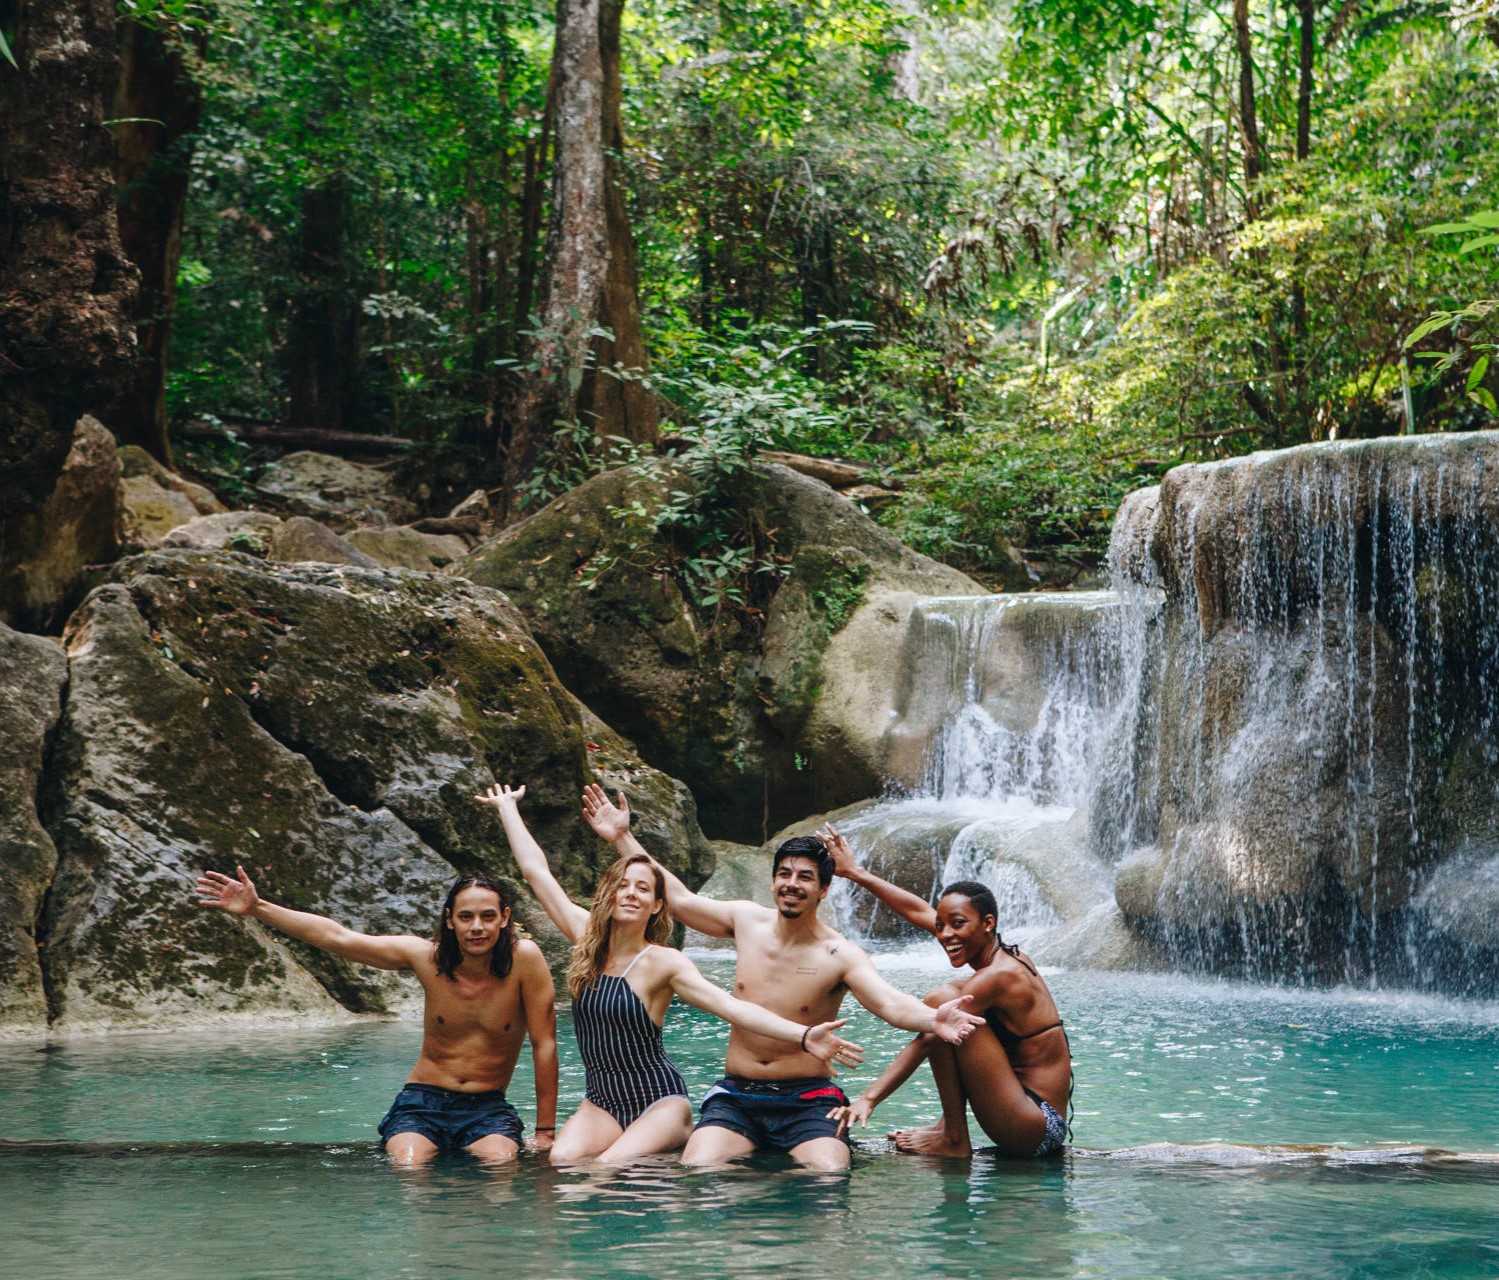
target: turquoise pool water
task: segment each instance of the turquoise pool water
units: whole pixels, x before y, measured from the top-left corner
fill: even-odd
[[[767,1156],[728,1172],[686,1172],[667,1159],[608,1174],[557,1173],[535,1158],[496,1174],[459,1159],[415,1175],[392,1170],[375,1149],[375,1125],[415,1058],[417,1024],[115,1038],[50,1047],[0,1046],[0,1252],[7,1276],[189,1277],[518,1275],[538,1277],[760,1275],[1118,1277],[1491,1277],[1499,1274],[1499,1098],[1499,1010],[1487,1005],[1384,994],[1298,992],[1137,976],[1069,973],[1051,976],[1076,1050],[1078,1085],[1074,1154],[1051,1166],[1013,1165],[980,1153],[969,1163],[897,1156],[882,1138],[886,1128],[935,1116],[935,1096],[924,1072],[877,1113],[847,1176],[804,1175]],[[694,1090],[706,1089],[721,1068],[725,1028],[692,1010],[673,1009],[667,1043]],[[852,1093],[904,1039],[857,1010],[849,1032],[867,1046],[869,1067],[844,1079]],[[909,955],[880,962],[895,982],[915,991],[941,975],[942,963]],[[563,1102],[581,1095],[581,1070],[563,1016]],[[512,1095],[530,1119],[530,1083],[524,1060]]]

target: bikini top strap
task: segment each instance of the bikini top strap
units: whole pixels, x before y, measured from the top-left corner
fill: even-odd
[[[996,937],[999,947],[1033,974],[1033,976],[1039,977],[1039,973],[1035,966],[1026,958],[1020,954],[1019,944],[1009,944]]]
[[[622,979],[626,978],[630,972],[647,950],[651,949],[652,944],[646,944],[626,968],[618,977]]]

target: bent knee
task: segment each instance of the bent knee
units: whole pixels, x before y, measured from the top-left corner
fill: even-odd
[[[579,1163],[591,1159],[599,1153],[588,1149],[584,1144],[568,1143],[559,1140],[554,1143],[548,1154],[550,1163],[557,1165]]]
[[[941,984],[928,992],[923,998],[925,1004],[932,1007],[937,1007],[961,996],[963,992],[958,984],[949,982]]]

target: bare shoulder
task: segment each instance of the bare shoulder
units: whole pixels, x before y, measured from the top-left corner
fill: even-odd
[[[436,972],[436,944],[429,938],[425,938],[414,935],[386,935],[381,941],[404,960],[410,968],[421,976]]]
[[[846,971],[850,968],[872,964],[867,953],[859,946],[834,929],[826,926],[813,943]]]
[[[690,959],[675,946],[662,944],[650,944],[642,959],[642,963],[654,969],[659,969],[664,972],[675,972],[685,967],[695,967]]]
[[[513,953],[515,971],[523,976],[534,976],[538,971],[550,973],[544,954],[538,944],[529,939],[521,939],[516,942]]]
[[[730,913],[736,937],[742,937],[746,931],[764,931],[774,924],[778,914],[775,910],[747,899],[726,900],[721,904]]]
[[[1038,986],[1044,988],[1044,983],[1024,965],[1013,958],[1003,954],[974,975],[965,988],[982,1005],[994,1004],[1011,1005],[1034,1001]]]
[[[771,924],[778,917],[778,913],[774,908],[766,906],[749,899],[734,899],[725,903],[734,913],[737,919],[760,924]]]

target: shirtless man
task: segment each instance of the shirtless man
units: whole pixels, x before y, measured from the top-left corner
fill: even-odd
[[[538,1125],[534,1148],[546,1151],[554,1137],[558,1082],[554,989],[549,970],[536,943],[513,938],[510,907],[500,886],[483,876],[464,876],[452,886],[444,903],[435,941],[408,935],[366,935],[325,917],[280,906],[262,899],[241,866],[236,879],[210,870],[195,882],[199,903],[254,919],[326,951],[380,969],[414,971],[425,992],[424,1037],[418,1061],[379,1129],[387,1153],[401,1165],[424,1165],[440,1151],[465,1150],[489,1163],[513,1160],[521,1146],[523,1125],[505,1095],[525,1037],[531,1037]]]
[[[875,970],[866,953],[819,920],[816,913],[830,886],[834,865],[818,837],[799,837],[785,842],[775,854],[773,874],[775,909],[747,901],[715,901],[692,892],[669,871],[665,872],[669,910],[687,925],[711,936],[735,938],[737,953],[735,995],[807,1027],[836,1019],[845,991],[885,1022],[911,1031],[930,1032],[943,1042],[958,1044],[983,1021],[962,1011],[963,997],[933,1008],[889,985]],[[765,1147],[786,1151],[802,1166],[837,1171],[849,1166],[849,1140],[831,1110],[847,1105],[826,1064],[797,1047],[734,1026],[730,1033],[725,1076],[705,1096],[699,1121],[682,1155],[689,1165],[721,1164]],[[584,817],[597,833],[623,853],[641,850],[630,831],[627,800],[612,805],[603,789],[592,784],[584,792]]]

